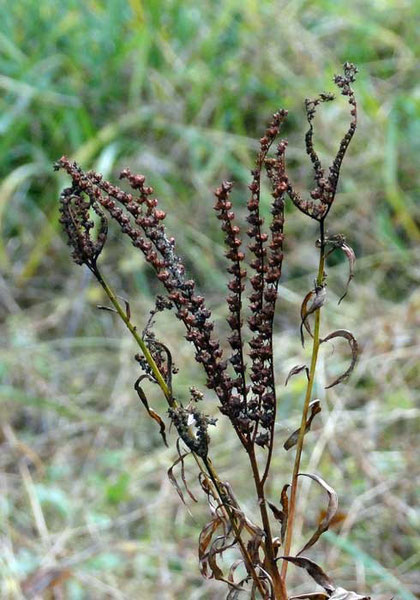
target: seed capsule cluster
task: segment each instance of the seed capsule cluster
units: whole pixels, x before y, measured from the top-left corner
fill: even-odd
[[[312,162],[315,186],[310,193],[310,199],[305,200],[294,189],[289,181],[287,193],[297,208],[315,220],[320,221],[325,219],[334,201],[337,189],[341,165],[357,126],[357,109],[355,96],[350,84],[354,82],[358,69],[351,63],[345,62],[343,75],[335,75],[334,81],[343,96],[347,97],[350,108],[351,120],[347,131],[341,141],[336,155],[331,165],[326,173],[314,148],[313,141],[313,121],[318,106],[322,103],[334,100],[334,94],[320,94],[318,98],[312,100],[306,99],[305,104],[309,129],[305,135],[306,150]]]
[[[131,240],[133,245],[140,250],[166,289],[169,306],[175,306],[177,316],[186,326],[186,339],[195,346],[195,360],[202,365],[207,375],[207,387],[214,391],[220,402],[220,410],[229,417],[243,444],[247,446],[254,443],[272,448],[276,410],[276,398],[273,357],[273,322],[283,259],[285,195],[303,212],[319,222],[324,220],[335,198],[341,164],[356,127],[356,103],[351,85],[355,81],[356,67],[346,62],[343,75],[337,75],[334,80],[342,95],[348,98],[351,116],[349,128],[327,173],[323,167],[313,145],[313,122],[318,106],[333,99],[332,94],[320,94],[318,98],[305,102],[309,129],[306,135],[306,150],[312,163],[315,184],[310,200],[304,200],[294,189],[286,173],[285,160],[287,140],[280,140],[273,156],[269,156],[288,113],[282,109],[274,114],[260,142],[260,147],[249,188],[250,194],[247,204],[248,246],[245,250],[231,202],[232,182],[224,181],[215,191],[216,201],[214,205],[225,239],[229,275],[227,304],[229,312],[228,321],[231,331],[228,340],[232,352],[224,361],[220,344],[214,337],[210,310],[206,307],[204,298],[196,293],[194,280],[187,278],[183,262],[175,251],[175,240],[167,235],[164,224],[165,212],[160,209],[152,187],[148,186],[143,175],[133,174],[128,168],[122,171],[119,178],[127,181],[132,191],[126,192],[103,179],[102,175],[93,171],[85,172],[75,163],[63,156],[54,167],[65,170],[72,179],[72,185],[63,191],[60,201],[61,220],[76,264],[85,264],[97,274],[96,262],[107,238],[107,214]],[[207,418],[195,408],[187,409],[172,406],[170,415],[181,436],[193,451],[203,455],[207,450]],[[170,382],[173,369],[168,349],[157,341],[146,327],[143,337],[166,381]],[[260,213],[262,171],[267,173],[273,199],[269,227],[264,231],[264,221]],[[248,349],[244,347],[244,333],[243,304],[246,281],[250,288],[248,316],[246,322],[251,333]],[[198,434],[192,436],[188,423],[192,414]],[[250,277],[243,266],[247,249],[249,254]],[[149,377],[154,377],[144,358],[138,357]],[[95,235],[92,211],[97,215],[98,224]],[[245,354],[250,358],[250,370],[246,373]],[[194,391],[192,401],[199,398]],[[228,362],[232,369],[228,372]]]

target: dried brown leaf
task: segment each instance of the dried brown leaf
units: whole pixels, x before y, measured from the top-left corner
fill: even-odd
[[[100,310],[108,311],[110,312],[117,313],[116,309],[115,308],[102,305],[97,305],[96,308]]]
[[[184,484],[184,486],[187,492],[190,497],[194,502],[198,502],[197,498],[196,498],[190,490],[187,484],[185,474],[185,461],[181,459],[181,477]],[[180,439],[179,437],[176,444],[178,454],[180,457],[182,453],[180,447]],[[189,454],[189,452],[186,453]]]
[[[332,594],[336,589],[334,584],[332,581],[319,565],[313,561],[305,557],[282,556],[282,558],[301,568],[304,568],[308,573],[315,581],[319,585],[325,589],[327,593]]]
[[[305,434],[310,430],[312,422],[315,416],[321,411],[320,400],[316,399],[309,404],[309,407],[311,411],[310,415],[306,422],[305,430]],[[287,451],[297,444],[299,436],[300,428],[299,428],[293,432],[286,441],[283,446],[286,451]]]
[[[289,600],[326,600],[330,597],[328,596],[330,595],[318,592],[311,592],[313,593],[308,593],[304,594],[296,595],[289,597]]]
[[[174,468],[181,462],[182,463],[184,459],[190,452],[186,452],[178,457],[172,465],[167,471],[168,477],[178,494],[181,500],[184,504],[186,504],[184,496],[180,487],[173,472]]]
[[[134,387],[140,399],[147,411],[150,417],[158,423],[160,428],[160,434],[166,446],[168,447],[165,430],[166,431],[165,424],[163,420],[149,405],[145,394],[143,390],[140,385],[141,381],[147,376],[141,375],[137,380],[134,385]]]
[[[350,246],[343,242],[341,249],[345,254],[347,258],[349,266],[349,273],[345,288],[344,294],[339,298],[338,304],[340,304],[347,294],[350,283],[354,276],[354,267],[356,258],[355,254],[353,250]]]
[[[327,389],[331,388],[340,383],[349,377],[353,370],[357,360],[358,354],[358,344],[352,333],[347,330],[342,329],[335,331],[320,341],[321,344],[335,338],[340,337],[346,339],[351,349],[352,357],[351,363],[348,369],[333,382],[324,388]]]
[[[302,303],[300,311],[301,321],[300,331],[302,346],[304,346],[304,342],[303,327],[304,327],[312,338],[312,332],[309,323],[306,322],[308,308],[308,304],[311,299],[315,294],[315,290],[310,290],[305,297]]]
[[[344,294],[341,297],[338,302],[339,305],[347,294],[349,285],[354,276],[354,267],[356,258],[355,254],[353,250],[346,242],[345,238],[342,234],[338,234],[326,239],[325,242],[332,247],[325,256],[327,257],[331,254],[336,250],[339,249],[343,251],[347,258],[349,266],[349,273],[345,288]],[[317,246],[320,247],[321,242],[319,239],[317,242]]]
[[[306,370],[306,374],[308,379],[309,379],[309,370],[307,366],[305,365],[297,365],[292,368],[288,374],[285,383],[286,387],[291,377],[300,373],[301,371]]]
[[[339,587],[338,587],[330,597],[330,600],[370,600],[370,596],[363,596],[356,593],[352,591],[348,591],[343,588]]]
[[[272,502],[268,501],[267,503],[270,508],[271,509],[276,520],[281,524],[282,524],[285,518],[285,516],[284,512],[275,506]]]
[[[265,534],[263,530],[259,529],[247,543],[247,550],[253,564],[255,565],[260,562],[259,551],[260,548],[264,539]]]
[[[218,528],[222,524],[222,520],[218,515],[214,515],[210,522],[205,525],[202,530],[199,537],[199,543],[198,552],[200,568],[202,574],[205,578],[209,579],[214,577],[212,570],[209,574],[208,567],[208,549],[214,534]]]
[[[281,503],[282,509],[280,509],[274,504],[270,502],[267,502],[269,506],[272,511],[275,518],[281,525],[281,533],[280,537],[281,543],[284,543],[285,533],[286,533],[287,523],[289,508],[289,500],[288,496],[287,491],[290,486],[289,484],[285,484],[282,489],[280,501]]]
[[[302,303],[301,308],[301,322],[300,331],[302,344],[304,347],[304,334],[303,329],[304,327],[313,338],[311,329],[307,321],[308,317],[323,306],[325,302],[326,298],[326,285],[318,285],[315,289],[310,291],[305,297]],[[309,301],[313,298],[311,303],[308,307]]]
[[[324,479],[317,475],[308,473],[299,473],[299,476],[309,477],[318,483],[328,494],[328,504],[325,516],[320,521],[316,531],[302,549],[298,552],[297,556],[315,544],[323,533],[327,531],[338,509],[338,496],[334,489],[326,483]]]
[[[281,504],[285,517],[281,527],[281,542],[284,543],[286,532],[289,513],[289,499],[287,491],[291,484],[284,484],[281,494],[281,499],[280,497]]]

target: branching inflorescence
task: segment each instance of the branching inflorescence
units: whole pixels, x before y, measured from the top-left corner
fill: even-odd
[[[364,598],[336,587],[320,567],[300,554],[313,546],[329,525],[337,509],[337,494],[319,475],[300,473],[300,463],[304,438],[321,406],[312,396],[318,353],[321,344],[338,337],[346,339],[351,349],[352,359],[349,368],[327,387],[340,383],[350,375],[357,357],[357,342],[349,331],[341,329],[320,338],[320,315],[326,296],[325,261],[331,253],[340,248],[348,257],[350,272],[346,288],[353,276],[354,254],[342,235],[326,236],[325,220],[335,199],[342,162],[356,127],[356,101],[351,87],[357,71],[353,64],[345,63],[343,75],[337,75],[334,81],[350,106],[350,124],[328,171],[322,165],[313,143],[313,121],[319,104],[333,100],[333,94],[320,94],[317,99],[305,101],[309,129],[306,135],[306,147],[314,172],[314,186],[308,199],[303,199],[295,189],[286,172],[287,140],[281,139],[270,156],[287,115],[285,110],[276,111],[260,142],[260,147],[252,177],[247,205],[249,276],[244,266],[246,250],[230,199],[232,183],[225,181],[216,190],[215,210],[225,237],[229,282],[227,299],[230,354],[224,358],[220,343],[215,337],[211,314],[176,251],[174,238],[168,236],[164,224],[165,214],[143,176],[123,170],[119,178],[128,182],[132,192],[126,192],[104,180],[100,174],[82,169],[63,155],[54,168],[66,170],[73,184],[62,192],[60,201],[61,221],[76,263],[86,265],[100,283],[112,304],[111,310],[118,313],[142,351],[136,357],[144,373],[136,380],[135,388],[149,415],[158,423],[163,440],[167,443],[165,421],[150,407],[142,385],[145,380],[160,386],[168,404],[168,417],[178,434],[178,458],[168,473],[180,496],[185,499],[173,471],[181,463],[184,486],[183,462],[188,453],[192,455],[199,469],[199,482],[208,500],[213,517],[200,534],[199,549],[200,566],[204,576],[219,579],[228,585],[231,600],[247,589],[253,598],[287,600],[286,573],[289,562],[302,568],[326,591],[315,596],[337,600]],[[284,484],[279,506],[267,500],[265,487],[269,474],[275,439],[276,410],[279,400],[274,378],[273,323],[283,262],[284,210],[286,196],[303,213],[319,222],[319,269],[314,288],[306,294],[301,307],[301,343],[307,334],[312,338],[311,364],[294,367],[287,378],[306,372],[307,384],[300,426],[283,445],[286,450],[296,448],[291,484]],[[243,512],[229,484],[221,481],[209,456],[209,426],[216,422],[198,408],[204,395],[192,386],[190,402],[185,407],[176,396],[172,379],[175,371],[169,347],[155,338],[152,328],[155,313],[172,307],[186,328],[185,338],[194,345],[196,361],[202,365],[207,377],[207,386],[218,397],[220,412],[228,417],[249,459],[260,511],[261,525],[257,525]],[[153,269],[166,290],[166,297],[160,296],[141,335],[133,323],[128,302],[122,304],[99,270],[98,259],[107,238],[108,218],[116,222]],[[294,556],[290,555],[299,476],[307,475],[328,493],[328,505],[325,517],[303,549]],[[264,171],[270,184],[272,196],[271,221],[267,229],[260,213],[262,178]],[[236,547],[240,556],[225,573],[218,561],[227,547]],[[279,528],[279,536],[272,535],[273,527]],[[273,524],[267,508],[275,519]]]

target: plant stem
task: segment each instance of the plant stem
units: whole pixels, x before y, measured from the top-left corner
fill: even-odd
[[[296,510],[297,499],[298,477],[303,447],[310,401],[311,399],[315,376],[318,354],[320,343],[320,324],[321,310],[320,308],[315,311],[315,319],[312,350],[311,364],[302,413],[301,423],[299,433],[297,444],[292,478],[290,502],[284,550],[284,555],[289,556],[292,542],[294,519]],[[320,223],[320,248],[319,263],[317,279],[317,285],[322,285],[324,277],[325,249],[324,226],[323,219]],[[285,581],[288,565],[288,561],[283,561],[281,574],[283,581]]]
[[[275,600],[287,600],[287,593],[284,581],[280,576],[275,559],[272,536],[271,531],[270,520],[268,515],[264,491],[264,484],[261,480],[255,454],[254,447],[250,446],[248,453],[249,457],[258,498],[258,502],[265,535],[265,552],[267,563],[267,569],[272,579]]]
[[[132,324],[127,312],[122,307],[115,293],[106,281],[96,266],[91,270],[104,290],[116,311],[127,327],[139,346],[161,389],[171,407],[176,407],[177,404],[169,388],[144,341],[138,332],[136,326]],[[244,543],[240,536],[241,531],[236,522],[237,520],[230,507],[229,502],[222,490],[220,479],[209,457],[203,458],[203,462],[225,510],[233,529],[247,567],[258,589],[264,598],[265,590],[260,580]],[[192,454],[200,470],[203,471],[200,459],[193,451]],[[278,596],[282,600],[286,600],[286,596]]]
[[[158,384],[165,396],[170,406],[174,406],[174,401],[170,390],[167,384],[155,362],[146,344],[138,332],[136,326],[132,324],[129,317],[121,306],[116,295],[107,283],[96,266],[93,272],[98,281],[103,288],[118,314],[125,324],[136,341],[140,348],[157,381]]]

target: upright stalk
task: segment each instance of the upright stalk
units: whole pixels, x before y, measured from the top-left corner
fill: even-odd
[[[311,362],[309,375],[303,407],[301,422],[297,444],[292,478],[290,502],[285,543],[284,548],[284,555],[289,556],[292,542],[294,521],[296,510],[298,482],[298,477],[306,429],[306,425],[315,377],[315,374],[320,343],[320,326],[321,310],[320,308],[315,311],[315,320],[313,338]],[[320,248],[319,263],[317,279],[317,285],[322,285],[324,277],[325,249],[324,220],[320,220]],[[284,582],[287,574],[288,561],[283,561],[281,575]]]
[[[264,484],[260,478],[258,466],[253,445],[248,452],[257,494],[259,507],[265,535],[264,545],[267,564],[266,568],[272,578],[272,582],[275,600],[286,600],[288,598],[284,580],[279,573],[275,559],[272,536],[271,531],[270,520],[268,515],[264,491]]]

